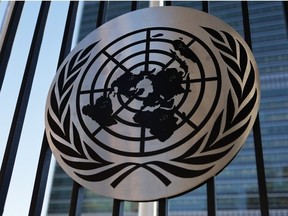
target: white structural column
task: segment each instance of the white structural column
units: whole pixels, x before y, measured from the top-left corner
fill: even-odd
[[[140,202],[139,205],[138,216],[157,216],[157,202]]]
[[[153,1],[154,0],[150,1],[149,7],[155,7],[164,6],[164,0],[161,0],[157,1],[159,0]]]

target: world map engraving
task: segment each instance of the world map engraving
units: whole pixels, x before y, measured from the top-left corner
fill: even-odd
[[[178,119],[175,114],[176,110],[175,111],[174,97],[192,90],[183,88],[182,83],[189,78],[188,67],[185,60],[181,60],[176,51],[183,57],[192,61],[195,62],[197,57],[194,53],[181,39],[170,41],[175,50],[170,49],[171,54],[180,62],[180,68],[162,68],[159,72],[155,69],[142,71],[138,74],[136,74],[131,71],[126,72],[118,78],[112,82],[111,88],[114,89],[106,96],[104,95],[97,98],[96,103],[83,106],[82,110],[83,114],[88,116],[102,127],[108,127],[118,123],[113,116],[113,105],[110,97],[114,97],[119,94],[131,99],[137,98],[141,98],[143,104],[140,111],[134,115],[133,120],[143,127],[150,129],[150,133],[162,142],[163,142],[173,135],[174,132],[177,128],[177,121]],[[185,112],[181,114],[185,116]]]

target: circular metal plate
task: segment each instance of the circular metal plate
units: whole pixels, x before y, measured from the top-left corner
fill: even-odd
[[[260,95],[258,69],[252,54],[247,45],[235,30],[220,20],[208,14],[193,9],[177,7],[160,7],[140,10],[118,17],[95,30],[76,46],[62,63],[51,86],[48,96],[46,110],[46,131],[49,144],[60,166],[78,183],[100,194],[123,200],[146,201],[175,196],[193,189],[218,173],[233,159],[242,146],[252,127],[258,111]]]

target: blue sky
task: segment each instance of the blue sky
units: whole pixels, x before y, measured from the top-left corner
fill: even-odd
[[[65,1],[63,2],[53,1],[51,4],[39,58],[34,79],[27,111],[22,132],[11,182],[3,216],[11,216],[28,215],[30,203],[38,161],[44,130],[44,113],[47,94],[51,83],[57,69],[58,56],[62,39],[62,36],[69,2]],[[5,79],[0,94],[0,138],[0,160],[2,161],[18,95],[23,75],[38,14],[41,2],[37,1],[30,1],[25,3],[10,59],[7,69]],[[0,24],[2,22],[8,2],[1,1],[0,6]],[[55,161],[53,159],[50,171],[52,174]],[[44,207],[41,215],[46,215],[46,210]],[[48,183],[51,186],[51,174]],[[46,192],[47,196],[50,193]],[[81,10],[81,3],[79,8]]]

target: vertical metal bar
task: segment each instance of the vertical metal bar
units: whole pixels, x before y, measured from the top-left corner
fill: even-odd
[[[34,185],[32,197],[30,204],[29,216],[37,216],[41,214],[45,192],[47,181],[50,166],[51,156],[51,151],[48,144],[47,138],[45,132],[44,134],[38,164]],[[65,28],[63,36],[62,43],[58,60],[58,68],[62,62],[69,52],[71,48],[76,18],[77,11],[78,7],[78,2],[70,2],[66,20]]]
[[[133,11],[137,10],[139,6],[139,2],[136,0],[132,1],[131,2],[131,11]]]
[[[30,203],[29,216],[40,216],[41,214],[43,203],[45,192],[48,176],[50,166],[51,158],[51,151],[48,145],[47,139],[46,135],[44,135],[40,154],[39,159],[34,185],[31,202]]]
[[[84,188],[76,182],[74,180],[70,205],[69,216],[81,216],[82,203],[84,196]]]
[[[242,15],[244,31],[244,37],[246,42],[249,46],[252,51],[252,43],[250,27],[250,20],[249,16],[248,3],[246,1],[242,1],[241,3],[242,9]]]
[[[285,17],[286,19],[285,18],[286,24],[286,29],[288,33],[288,2],[287,1],[283,1],[282,4],[284,12]]]
[[[202,11],[207,12],[205,13],[209,13],[210,12],[209,7],[209,2],[207,1],[202,1]]]
[[[76,18],[78,7],[78,1],[71,1],[69,7],[66,21],[62,43],[60,53],[58,60],[58,69],[59,67],[65,58],[69,53],[70,52],[72,43],[74,30],[75,26]]]
[[[113,204],[113,211],[112,216],[124,216],[124,201],[118,200],[119,199],[114,199]]]
[[[13,10],[11,14],[10,13],[9,23],[6,32],[4,32],[4,37],[2,45],[1,43],[0,58],[0,92],[2,87],[6,71],[12,48],[12,47],[16,33],[21,15],[24,4],[24,2],[16,1],[18,2],[11,2],[8,4],[13,4]]]
[[[253,135],[254,139],[255,155],[256,159],[257,175],[259,192],[260,200],[261,215],[269,216],[268,196],[267,194],[266,181],[265,169],[263,156],[263,152],[261,136],[259,114],[258,114],[253,127]]]
[[[164,1],[164,5],[167,6],[172,6],[172,1]]]
[[[17,102],[7,143],[0,173],[0,216],[3,212],[8,190],[10,183],[13,169],[18,148],[19,144],[20,137],[23,125],[26,111],[31,90],[33,80],[38,59],[45,26],[49,8],[50,2],[42,2],[41,5],[38,18],[35,29],[31,45],[23,78]]]
[[[158,202],[158,216],[168,216],[168,199],[164,198],[162,200],[161,198]]]
[[[260,124],[259,114],[258,112],[253,128],[254,145],[255,151],[256,163],[257,171],[258,185],[260,200],[261,215],[269,216],[268,198],[267,193],[266,182],[265,169],[263,156],[263,152],[261,135]],[[248,6],[248,2],[244,1],[242,1],[242,12],[244,29],[244,33],[245,39],[251,50],[252,50],[252,44],[250,26],[249,11]]]
[[[214,177],[210,179],[207,182],[207,206],[208,208],[207,207],[208,215],[211,216],[216,216],[216,205],[215,188],[215,179]]]
[[[97,21],[97,27],[101,26],[102,24],[106,22],[107,18],[107,14],[108,2],[106,1],[100,1],[99,4],[98,16]]]

